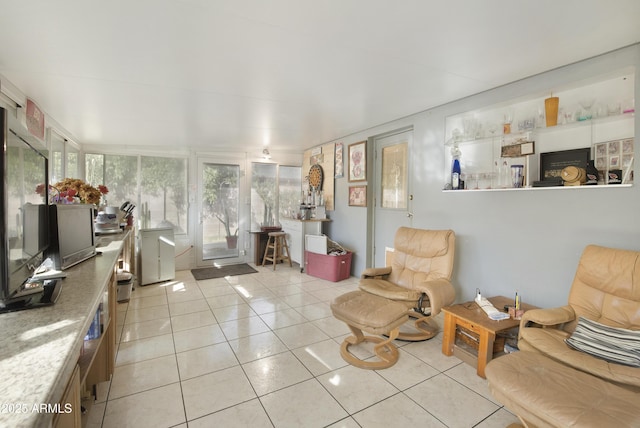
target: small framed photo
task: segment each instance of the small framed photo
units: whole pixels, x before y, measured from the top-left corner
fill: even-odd
[[[501,157],[520,157],[535,154],[534,141],[527,141],[525,142],[517,143],[513,144],[505,145],[501,147]]]
[[[528,142],[524,142],[520,144],[521,150],[521,155],[525,156],[526,155],[531,155],[535,153],[534,144],[533,140]]]
[[[366,196],[366,185],[362,186],[349,186],[349,206],[367,207]]]
[[[366,181],[366,140],[361,142],[352,144],[348,146],[348,182]]]
[[[615,155],[617,156],[610,156],[609,161],[609,166],[612,168],[621,166],[620,165],[620,160],[619,156]]]
[[[634,152],[633,141],[633,139],[627,139],[622,141],[622,153],[625,154],[629,154]]]
[[[601,144],[596,144],[596,156],[599,157],[605,157],[607,154],[607,144],[605,143],[599,143]]]
[[[612,141],[608,142],[608,154],[611,155],[615,155],[619,153],[620,147],[620,141],[618,140],[614,141]]]

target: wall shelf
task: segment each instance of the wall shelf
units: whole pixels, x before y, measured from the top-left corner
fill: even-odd
[[[560,186],[538,187],[512,188],[496,188],[476,189],[454,190],[443,190],[443,193],[459,193],[494,192],[510,192],[533,191],[541,191],[550,190],[569,191],[579,189],[593,190],[597,189],[624,188],[630,188],[634,186],[631,184],[619,184],[617,185],[606,185],[574,186]]]
[[[587,186],[598,188],[620,187],[620,184],[608,184],[609,171],[622,170],[623,185],[629,186],[633,185],[635,122],[632,100],[635,92],[635,70],[625,69],[613,77],[609,76],[582,86],[576,85],[564,91],[553,91],[553,95],[560,98],[558,125],[546,127],[544,112],[544,97],[535,96],[509,104],[505,103],[446,117],[445,124],[444,191],[450,191],[453,152],[460,153],[461,175],[466,187],[455,191],[509,191],[558,189],[564,186],[542,187],[533,187],[533,182],[559,173],[564,166],[555,167],[555,162],[541,174],[540,153],[559,152],[577,149],[590,149],[590,157],[600,174],[599,186]],[[504,147],[524,142],[534,142],[534,153],[526,156],[502,157]],[[524,186],[520,188],[511,188],[511,165],[524,165]],[[585,98],[595,99],[591,110],[591,118],[584,120],[575,119],[585,115]],[[504,135],[503,129],[506,116],[512,131]],[[571,189],[580,188],[584,186],[566,186]]]

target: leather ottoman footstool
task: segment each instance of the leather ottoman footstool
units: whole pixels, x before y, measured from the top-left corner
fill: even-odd
[[[367,369],[382,369],[392,366],[398,359],[399,353],[392,341],[399,336],[399,327],[409,319],[406,306],[400,303],[361,291],[353,291],[337,297],[330,305],[334,316],[347,324],[353,334],[345,339],[341,346],[341,355],[344,360],[357,367]],[[349,346],[359,344],[363,342],[375,342],[374,353],[380,359],[376,361],[365,361],[358,358],[349,351]],[[379,335],[388,335],[388,338],[365,336],[362,331]]]
[[[640,397],[639,393],[570,367],[537,353],[521,351],[492,360],[487,366],[485,372],[491,394],[520,418],[526,426],[545,427],[640,427]]]

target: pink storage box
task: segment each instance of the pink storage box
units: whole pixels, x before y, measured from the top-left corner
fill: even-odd
[[[315,277],[335,282],[349,278],[351,269],[352,252],[347,252],[347,254],[336,256],[305,251],[305,268],[307,274]]]

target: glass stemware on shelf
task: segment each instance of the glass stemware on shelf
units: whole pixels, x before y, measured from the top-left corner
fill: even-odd
[[[499,127],[498,123],[492,122],[491,122],[487,124],[487,130],[492,138],[495,136],[498,131]]]
[[[479,123],[477,119],[471,116],[467,116],[463,118],[463,126],[464,138],[467,140],[475,139],[478,135],[479,127]]]
[[[592,108],[595,102],[595,98],[588,98],[580,101],[579,103],[582,108],[578,117],[578,121],[582,121],[592,119],[593,115],[592,110]]]

